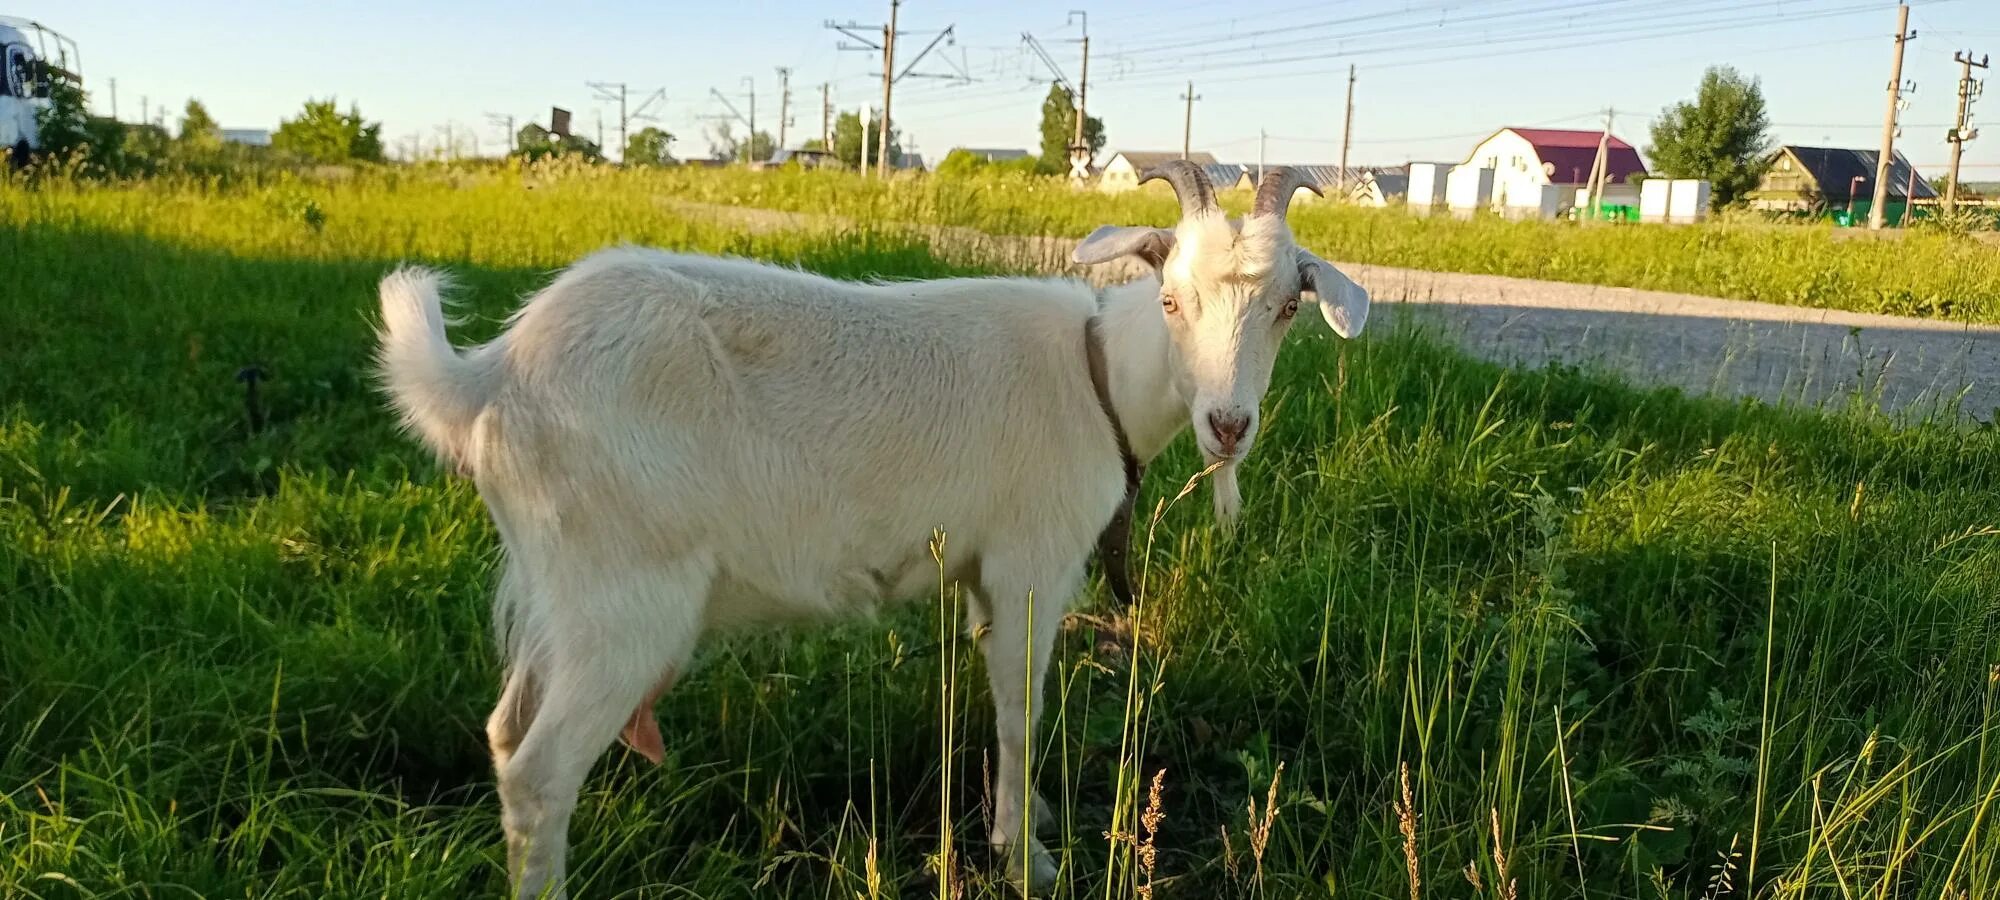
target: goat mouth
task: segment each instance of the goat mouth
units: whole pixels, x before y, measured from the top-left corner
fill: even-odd
[[[1247,455],[1248,447],[1240,445],[1226,453],[1216,450],[1209,441],[1199,441],[1201,452],[1207,465],[1213,465],[1239,462]]]

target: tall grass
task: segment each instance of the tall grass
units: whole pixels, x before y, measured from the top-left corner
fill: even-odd
[[[1921,228],[1897,240],[1850,240],[1828,225],[1781,225],[1734,217],[1698,227],[1660,226],[1585,227],[1573,222],[1506,221],[1489,215],[1466,219],[1320,203],[1295,207],[1290,219],[1302,243],[1340,260],[1430,270],[1633,287],[1811,307],[1984,322],[2000,321],[2000,248],[1962,233]],[[864,221],[906,221],[968,226],[995,233],[1079,237],[1105,223],[1172,224],[1178,207],[1163,185],[1119,196],[1073,190],[1060,181],[1028,178],[924,179],[887,185],[843,173],[688,170],[647,175],[665,192],[715,203],[847,216]],[[1243,192],[1228,192],[1224,203],[1240,214],[1250,200]]]
[[[1146,487],[1142,607],[1127,616],[1093,590],[1057,650],[1037,782],[1058,808],[1067,897],[1705,897],[1992,897],[2000,880],[2000,718],[2000,435],[1944,425],[1896,428],[1866,412],[1818,415],[1641,390],[1572,370],[1510,371],[1454,354],[1417,332],[1384,333],[1350,344],[1301,328],[1279,363],[1237,533],[1215,532],[1198,502],[1170,504],[1199,465],[1185,444],[1169,450]],[[0,307],[0,896],[443,897],[497,894],[505,878],[480,724],[497,688],[484,619],[495,539],[474,494],[398,435],[367,379],[373,282],[398,259],[441,262],[466,277],[473,339],[573,256],[618,239],[781,260],[844,278],[973,272],[904,231],[858,226],[752,232],[666,210],[644,180],[366,181],[217,193],[163,184],[0,192],[0,251],[10,282]],[[883,620],[734,640],[714,648],[661,706],[670,759],[659,770],[614,751],[590,780],[576,820],[576,873],[587,896],[1004,896],[982,848],[991,724],[982,674],[949,592]],[[256,429],[238,370],[263,369]]]

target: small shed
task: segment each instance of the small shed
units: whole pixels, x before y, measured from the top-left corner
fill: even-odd
[[[1381,207],[1408,202],[1410,175],[1384,172],[1372,172],[1362,176],[1359,181],[1351,190],[1348,196],[1349,202],[1362,206]]]

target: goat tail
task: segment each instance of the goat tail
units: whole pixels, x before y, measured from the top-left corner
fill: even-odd
[[[473,445],[473,428],[491,393],[489,367],[478,350],[463,355],[448,342],[443,305],[451,282],[444,273],[417,267],[402,267],[388,274],[379,285],[382,319],[377,360],[379,379],[407,429],[425,442],[434,452],[466,474],[474,474],[476,460]]]

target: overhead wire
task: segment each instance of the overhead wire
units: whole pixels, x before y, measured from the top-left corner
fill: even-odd
[[[1617,38],[1630,42],[1645,41],[1738,29],[1752,25],[1795,22],[1856,14],[1880,9],[1876,3],[1864,3],[1806,14],[1776,14],[1756,19],[1738,19],[1675,30],[1647,30],[1636,35],[1624,28],[1607,32],[1567,33],[1538,45],[1494,50],[1488,53],[1454,54],[1447,58],[1426,57],[1368,64],[1369,70],[1382,70],[1525,54],[1573,48],[1578,41]],[[1138,86],[1167,84],[1205,73],[1225,72],[1247,68],[1327,60],[1329,55],[1319,54],[1199,67],[1166,74],[1104,80],[1126,86]],[[1415,44],[1365,49],[1333,57],[1343,59],[1389,52],[1402,53],[1520,43],[1529,39],[1524,37],[1495,41],[1454,42],[1438,44]],[[1207,84],[1229,83],[1238,81],[1323,74],[1344,73],[1347,65],[1337,67],[1270,73],[1266,72],[1202,79]]]

